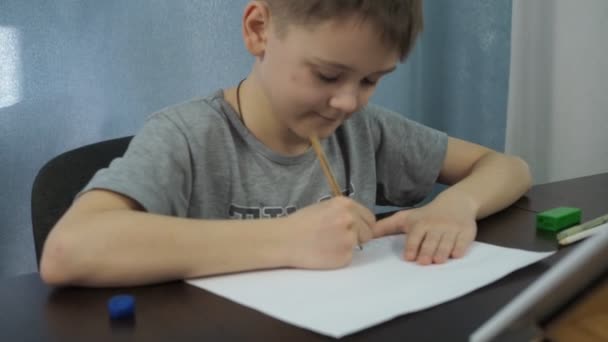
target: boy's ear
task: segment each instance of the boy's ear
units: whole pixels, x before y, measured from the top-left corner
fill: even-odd
[[[243,35],[245,46],[251,54],[257,57],[262,57],[266,48],[267,37],[270,26],[270,12],[266,3],[262,1],[251,1],[245,9],[243,17]]]

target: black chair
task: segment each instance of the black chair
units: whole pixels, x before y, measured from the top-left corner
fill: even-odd
[[[40,170],[34,180],[31,198],[31,210],[36,259],[39,266],[42,249],[49,232],[55,224],[70,206],[75,196],[89,181],[98,169],[107,167],[113,159],[124,154],[133,136],[128,136],[87,145],[61,154],[48,161]]]

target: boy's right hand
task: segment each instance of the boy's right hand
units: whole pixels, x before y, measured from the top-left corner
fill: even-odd
[[[370,210],[353,200],[347,197],[340,196],[300,209],[286,218],[288,225],[284,228],[289,230],[289,242],[287,246],[287,258],[289,266],[297,268],[326,269],[343,267],[350,263],[353,254],[353,250],[357,245],[365,243],[373,238],[372,228],[376,221],[375,216]]]

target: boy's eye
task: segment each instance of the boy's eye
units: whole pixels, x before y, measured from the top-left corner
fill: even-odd
[[[321,73],[317,73],[317,77],[322,81],[328,83],[332,83],[337,81],[339,77],[339,76],[330,75],[326,75]]]
[[[379,81],[375,80],[371,80],[366,78],[362,81],[364,85],[372,86],[377,84],[376,83]]]
[[[340,75],[330,75],[319,72],[314,73],[316,74],[317,78],[323,82],[328,83],[334,83],[338,81],[340,77]],[[364,78],[361,82],[364,86],[374,86],[377,84],[378,80],[373,80],[368,78]]]

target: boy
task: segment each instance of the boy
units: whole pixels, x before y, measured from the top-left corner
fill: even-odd
[[[406,57],[422,27],[421,0],[354,1],[292,0],[252,1],[247,5],[242,19],[244,43],[256,60],[249,76],[235,87],[164,110],[152,116],[132,142],[124,157],[116,159],[108,169],[99,171],[50,233],[41,260],[41,278],[53,285],[127,286],[247,270],[284,267],[324,269],[343,267],[350,262],[354,247],[376,237],[401,232],[408,233],[403,258],[425,265],[463,256],[476,235],[476,221],[511,204],[529,188],[531,181],[526,162],[452,137],[367,103],[380,78]],[[423,199],[436,181],[453,185],[425,206],[400,212],[377,222],[370,209],[377,203],[409,207]],[[344,196],[330,198],[330,191],[308,139],[312,134],[319,137]]]

